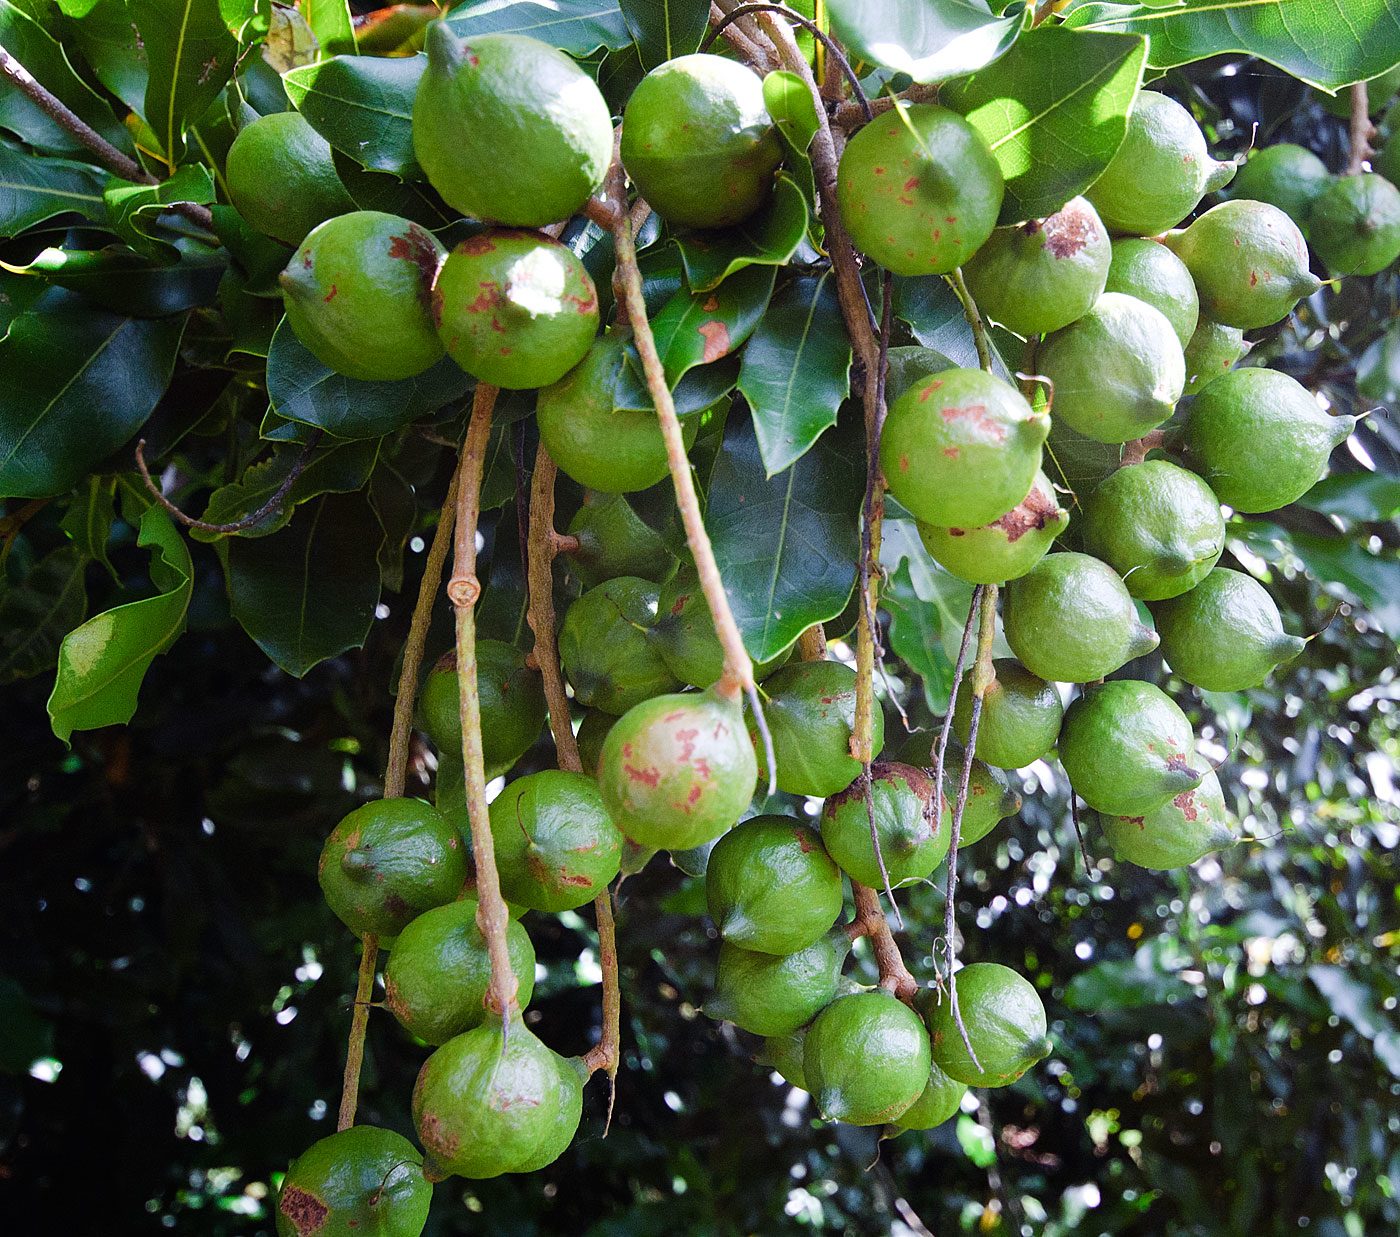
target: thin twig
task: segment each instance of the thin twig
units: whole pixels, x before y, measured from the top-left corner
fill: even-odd
[[[853,881],[852,886],[856,915],[855,923],[862,925],[857,935],[866,935],[870,937],[879,972],[881,985],[904,1002],[909,1003],[918,989],[918,983],[906,966],[874,890]]]
[[[167,498],[153,479],[144,457],[145,439],[139,439],[135,449],[135,460],[146,490],[164,510],[184,526],[215,534],[233,534],[253,528],[280,511],[281,505],[308,464],[323,435],[323,431],[317,428],[312,433],[283,480],[265,503],[255,511],[235,521],[224,523],[212,523],[188,515]]]
[[[1350,86],[1349,158],[1346,172],[1350,175],[1357,175],[1363,171],[1365,162],[1373,152],[1371,143],[1376,131],[1370,120],[1368,87],[1366,82],[1360,82]]]
[[[936,101],[939,93],[939,84],[916,83],[896,94],[882,95],[870,101],[870,111],[876,117],[898,106],[923,104]],[[867,122],[868,118],[860,104],[854,101],[845,101],[835,107],[832,118],[836,126],[844,130],[851,130]]]
[[[378,955],[378,937],[368,932],[362,939],[362,956],[359,969],[343,1078],[342,1097],[338,1113],[337,1130],[343,1131],[353,1126],[356,1113],[369,1012]]]
[[[967,321],[972,332],[980,367],[988,373],[993,372],[991,350],[984,321],[966,284],[961,268],[956,268],[945,278],[953,289],[961,304]]]
[[[725,14],[718,4],[711,3],[709,22],[741,57],[764,76],[775,67],[775,59],[766,49],[748,35],[740,24],[727,22]]]
[[[1085,867],[1086,875],[1091,881],[1097,879],[1097,874],[1088,851],[1081,825],[1078,803],[1078,797],[1071,785],[1069,799],[1071,820],[1077,837],[1079,852]]]

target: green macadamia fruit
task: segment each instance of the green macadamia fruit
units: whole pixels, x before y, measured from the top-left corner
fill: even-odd
[[[1158,644],[1158,635],[1140,621],[1131,596],[1118,574],[1108,565],[1088,555],[1071,551],[1047,555],[1031,572],[1008,585],[1003,618],[1006,638],[1017,659],[1032,673],[1048,681],[1087,683],[1108,675],[1132,659],[1150,653]]]
[[[1180,677],[1203,690],[1220,692],[1241,691],[1260,686],[1276,667],[1295,659],[1307,645],[1304,639],[1285,632],[1278,607],[1263,586],[1244,573],[1217,567],[1189,592],[1154,606],[1154,616],[1161,638],[1161,650],[1171,669]]]
[[[1225,524],[1216,495],[1197,475],[1165,460],[1148,460],[1113,473],[1084,500],[1082,528],[1086,550],[1112,566],[1123,578],[1130,595],[1147,600],[1161,600],[1190,590],[1211,571],[1225,547]]]
[[[392,798],[367,803],[349,813],[334,829],[322,849],[318,869],[319,884],[332,911],[357,935],[395,936],[418,914],[456,899],[468,874],[462,841],[457,831],[431,804],[412,798]]]
[[[597,333],[599,309],[595,287],[583,264],[570,248],[540,233],[497,229],[477,234],[460,243],[442,262],[432,288],[433,317],[443,347],[462,369],[480,381],[509,389],[545,387],[561,378],[587,355]]]
[[[1338,177],[1315,201],[1310,219],[1309,239],[1316,254],[1333,275],[1374,275],[1386,269],[1400,256],[1400,190],[1388,179],[1375,173]]]
[[[721,943],[717,965],[714,996],[704,1004],[704,1012],[711,1017],[731,1022],[749,1032],[766,1036],[788,1035],[807,1023],[837,996],[842,964],[849,949],[849,940],[843,931],[828,933],[801,950],[782,955],[749,951],[726,940]]]
[[[980,715],[975,755],[991,766],[1003,769],[1020,769],[1041,758],[1054,747],[1063,714],[1063,704],[1054,685],[1034,675],[1013,659],[996,659],[994,663],[995,677],[986,689]],[[961,744],[967,744],[970,732],[972,693],[971,676],[965,676],[955,701],[954,730]]]
[[[1357,422],[1353,415],[1326,413],[1307,389],[1283,372],[1253,367],[1225,373],[1206,386],[1193,402],[1182,439],[1187,464],[1204,478],[1221,502],[1244,514],[1276,510],[1303,496],[1324,475],[1332,450],[1346,440]]]
[[[634,577],[620,576],[593,587],[568,606],[557,643],[562,668],[580,704],[620,716],[644,700],[675,689],[680,684],[664,662],[652,631],[657,617],[658,590],[651,582]]]
[[[434,328],[430,289],[446,251],[431,233],[404,218],[375,211],[351,211],[323,222],[310,231],[279,279],[288,322],[299,341],[324,364],[347,377],[369,381],[401,380],[421,373],[443,358],[444,348]]]
[[[782,158],[782,147],[766,106],[760,77],[745,65],[718,55],[692,54],[673,58],[651,70],[634,89],[624,112],[620,151],[624,167],[641,197],[669,223],[693,228],[715,228],[739,224],[765,204],[771,192],[774,174]]]
[[[935,1062],[931,1062],[929,1080],[918,1100],[895,1120],[885,1136],[892,1137],[909,1130],[929,1130],[937,1127],[957,1114],[968,1089],[966,1085],[950,1077]]]
[[[1251,345],[1244,340],[1243,333],[1239,328],[1226,326],[1201,318],[1185,350],[1186,376],[1184,395],[1194,395],[1212,380],[1229,371],[1245,356]]]
[[[964,274],[979,311],[1022,337],[1045,335],[1068,325],[1090,310],[1104,291],[1111,258],[1108,234],[1091,204],[1080,196],[1043,219],[998,228],[967,262]]]
[[[674,570],[677,560],[664,531],[666,515],[674,512],[673,493],[668,479],[663,483],[670,512],[656,513],[656,489],[635,497],[587,490],[582,505],[570,520],[566,531],[578,540],[578,548],[567,551],[569,566],[587,588],[618,576],[635,576],[651,582],[662,582]]]
[[[1227,810],[1217,776],[1211,770],[1196,788],[1179,793],[1161,807],[1137,816],[1100,816],[1104,832],[1117,858],[1148,869],[1162,871],[1188,866],[1206,855],[1233,846],[1238,839]]]
[[[299,112],[291,111],[263,115],[240,129],[228,151],[224,175],[231,203],[255,230],[294,246],[300,245],[309,231],[326,220],[356,208],[336,173],[330,146]]]
[[[1136,96],[1123,142],[1103,173],[1085,193],[1111,231],[1143,236],[1155,235],[1177,225],[1194,210],[1205,194],[1223,188],[1234,175],[1234,164],[1218,162],[1210,157],[1202,131],[1188,111],[1169,96],[1145,89]]]
[[[955,368],[928,376],[910,386],[890,405],[881,440],[881,465],[892,493],[918,520],[941,528],[974,527],[992,523],[1025,499],[1039,472],[1042,447],[1049,429],[1049,417],[1034,410],[1015,387],[979,369]]]
[[[976,527],[940,527],[919,521],[919,536],[930,555],[953,575],[972,583],[1001,583],[1026,574],[1049,551],[1055,539],[1069,526],[1070,513],[1061,506],[1056,490],[1044,472],[1038,472],[1029,492],[1014,508],[988,524]]]
[[[933,1062],[950,1078],[967,1086],[998,1087],[1010,1085],[1051,1052],[1053,1046],[1047,1035],[1047,1019],[1041,999],[1030,982],[1007,967],[993,963],[973,963],[958,970],[955,977],[956,1002],[975,1055],[969,1055],[957,1025],[950,991],[926,990],[917,1000],[929,1029]]]
[[[1335,179],[1324,162],[1313,152],[1295,144],[1278,143],[1253,150],[1230,184],[1230,197],[1263,202],[1279,208],[1293,220],[1305,237],[1309,235],[1309,221],[1314,204]]]
[[[1124,293],[1106,292],[1090,312],[1046,340],[1037,354],[1037,369],[1054,382],[1054,416],[1081,434],[1100,442],[1119,443],[1136,439],[1169,419],[1186,383],[1183,348],[1170,320],[1157,308]]]
[[[887,875],[891,889],[925,880],[946,857],[951,840],[951,808],[946,794],[939,806],[933,803],[934,780],[922,769],[895,762],[877,762],[872,765],[869,806],[861,778],[842,791],[825,799],[821,821],[821,835],[830,856],[853,880],[871,889],[882,890]],[[878,856],[871,832],[871,813],[880,848]]]
[[[724,654],[693,563],[688,563],[661,586],[657,620],[654,631],[660,654],[670,670],[682,683],[701,688],[709,687],[720,679],[724,668]],[[755,681],[761,681],[789,660],[792,650],[790,649],[767,662],[754,664]]]
[[[537,227],[567,218],[579,211],[602,183],[612,157],[613,137],[609,108],[593,79],[567,56],[542,41],[516,34],[483,34],[460,40],[443,21],[427,28],[427,63],[414,100],[412,129],[415,156],[431,184],[448,204],[472,218],[513,226]]]
[[[1004,175],[977,129],[953,111],[934,104],[914,104],[878,116],[850,137],[841,156],[836,192],[842,219],[856,248],[893,273],[903,275],[947,274],[964,263],[985,243],[996,225],[1004,194]]]
[[[481,739],[488,780],[512,767],[534,744],[544,727],[547,712],[542,679],[538,671],[527,667],[524,654],[514,646],[498,640],[479,639],[475,645],[477,689],[481,712]],[[418,707],[425,732],[440,752],[454,752],[460,760],[462,736],[458,677],[453,656],[429,674],[420,693]]]
[[[822,1116],[856,1125],[877,1125],[895,1121],[919,1098],[929,1080],[931,1061],[929,1037],[917,1013],[881,989],[839,997],[826,1007],[807,1030],[803,1050],[803,1074]]]
[[[423,1173],[421,1155],[411,1143],[395,1132],[367,1125],[356,1125],[317,1141],[291,1164],[277,1194],[275,1223],[278,1237],[419,1237],[425,1227],[432,1197],[432,1186]]]
[[[1198,786],[1208,769],[1197,760],[1190,722],[1173,700],[1153,684],[1135,680],[1115,680],[1086,688],[1067,710],[1059,741],[1059,757],[1075,791],[1095,810],[1109,815],[1141,815],[1163,806],[1175,796]]]
[[[1197,326],[1199,315],[1199,298],[1190,273],[1180,259],[1162,244],[1145,238],[1123,237],[1113,242],[1111,262],[1106,283],[1106,291],[1129,295],[1156,308],[1168,319],[1183,349],[1188,345]]]

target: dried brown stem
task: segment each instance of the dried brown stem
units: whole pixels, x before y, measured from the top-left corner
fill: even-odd
[[[1363,171],[1365,162],[1373,152],[1372,142],[1376,131],[1370,119],[1368,83],[1361,82],[1350,86],[1349,158],[1346,172],[1350,175],[1357,175]]]
[[[806,629],[798,639],[796,647],[796,655],[799,660],[804,661],[824,660],[827,655],[827,642],[823,626],[819,623]]]
[[[378,954],[378,940],[375,934],[365,934],[362,943],[362,956],[359,969],[343,1078],[342,1097],[338,1113],[337,1130],[343,1131],[353,1126],[356,1114],[366,1034]]]
[[[861,925],[860,931],[851,935],[866,935],[870,937],[880,976],[880,985],[908,1004],[918,990],[918,983],[905,965],[875,891],[852,881],[856,915],[855,924]]]
[[[761,45],[746,33],[740,21],[724,25],[720,32],[722,36],[738,54],[761,74],[765,74],[775,68],[775,62],[772,52]],[[711,2],[709,24],[713,27],[719,26],[725,19],[725,11],[717,4]]]
[[[1151,450],[1163,447],[1166,439],[1165,431],[1159,428],[1152,431],[1138,439],[1126,443],[1123,447],[1119,466],[1129,466],[1143,463]]]
[[[934,102],[938,97],[940,85],[916,83],[897,94],[880,96],[870,101],[870,110],[876,117],[892,109],[897,105],[911,105]],[[836,126],[844,130],[852,130],[868,122],[865,113],[857,101],[841,102],[834,110],[833,121]]]

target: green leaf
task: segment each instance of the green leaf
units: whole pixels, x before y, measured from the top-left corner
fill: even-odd
[[[144,118],[155,134],[172,169],[183,151],[185,126],[199,120],[231,78],[237,62],[238,43],[230,33],[220,9],[219,0],[128,0],[128,10],[142,41],[150,70],[144,98]]]
[[[617,0],[468,0],[451,10],[445,21],[460,36],[494,33],[519,33],[538,39],[575,56],[585,55],[601,47],[615,51],[632,43],[632,37]]]
[[[1185,0],[1168,8],[1108,3],[1087,3],[1070,14],[1066,24],[1079,29],[1149,35],[1148,67],[1163,70],[1229,52],[1252,54],[1319,88],[1330,91],[1376,76],[1393,66],[1397,58],[1396,39],[1400,24],[1400,3],[1395,0]]]
[[[137,708],[139,688],[152,661],[172,645],[184,629],[193,586],[193,570],[188,548],[164,510],[152,503],[140,519],[138,545],[152,548],[151,578],[159,594],[122,605],[94,617],[64,637],[59,653],[55,685],[47,706],[54,735],[67,742],[72,732],[128,723]]]
[[[710,0],[620,0],[620,7],[644,69],[649,70],[670,59],[696,52],[708,25]]]
[[[1379,1008],[1371,985],[1340,967],[1327,965],[1312,965],[1306,973],[1338,1017],[1346,1020],[1358,1033],[1371,1042],[1377,1058],[1393,1076],[1400,1077],[1400,1031],[1395,1030],[1393,1017]]]
[[[132,140],[106,103],[77,75],[63,48],[45,28],[52,15],[47,0],[0,0],[0,44],[44,87],[117,148],[130,154],[134,149]],[[0,92],[0,129],[8,130],[39,150],[87,156],[88,152],[82,142],[6,81]]]
[[[371,382],[344,377],[324,365],[302,344],[284,319],[274,334],[268,358],[267,387],[272,410],[282,417],[320,428],[339,438],[375,438],[391,433],[465,395],[472,382],[448,357],[416,377],[399,381]]]
[[[211,170],[198,162],[181,166],[171,177],[154,185],[139,185],[113,178],[109,180],[104,195],[113,231],[134,248],[154,256],[173,256],[176,251],[168,236],[157,228],[158,221],[174,202],[193,202],[208,206],[216,200]]]
[[[772,198],[765,207],[738,226],[721,230],[689,233],[677,241],[688,285],[696,293],[709,291],[743,268],[755,265],[783,266],[790,261],[805,236],[809,220],[807,202],[795,181],[787,175],[779,175]]]
[[[380,593],[379,551],[386,535],[364,492],[341,495],[324,495],[299,506],[291,522],[274,537],[223,541],[231,612],[252,639],[283,670],[299,679],[320,662],[363,644],[369,632]]]
[[[88,165],[59,158],[45,158],[18,151],[7,143],[0,142],[0,238],[14,237],[33,225],[66,213],[76,213],[93,223],[102,224],[106,217],[103,188],[107,180],[106,174]]]
[[[1195,994],[1191,986],[1177,975],[1154,966],[1148,951],[1139,951],[1133,960],[1107,960],[1099,962],[1074,976],[1066,986],[1065,1003],[1072,1009],[1097,1013],[1113,1009],[1133,1009],[1171,1004],[1194,999]]]
[[[115,516],[115,481],[114,477],[89,474],[73,496],[60,523],[61,528],[85,557],[101,564],[111,576],[114,582],[119,582],[119,578],[108,557],[107,546]]]
[[[9,335],[0,344],[0,497],[50,497],[71,489],[88,470],[132,437],[148,417],[170,381],[184,322],[183,317],[152,319],[128,318],[89,306],[68,292],[54,289],[12,323]]]
[[[784,70],[768,73],[763,82],[765,103],[787,152],[786,164],[789,172],[798,183],[813,215],[816,196],[815,178],[808,150],[819,126],[811,94],[805,83],[797,74]]]
[[[774,266],[745,267],[716,289],[706,292],[678,291],[655,317],[652,324],[658,350],[662,358],[668,379],[673,385],[691,368],[721,359],[736,350],[752,333],[768,305],[776,274]]]
[[[408,179],[420,179],[422,174],[414,158],[411,121],[414,98],[427,58],[420,54],[406,57],[339,56],[289,71],[282,79],[290,101],[331,146],[366,167]]]
[[[37,283],[69,289],[114,312],[141,317],[162,317],[214,303],[228,260],[225,251],[183,253],[174,262],[157,260],[116,245],[97,250],[43,249],[26,267],[18,268]]]
[[[347,0],[300,0],[299,10],[318,40],[322,56],[326,57],[343,53],[355,54],[356,45],[350,8]]]
[[[1015,41],[1030,13],[1014,5],[1010,15],[995,18],[979,0],[828,0],[832,29],[849,49],[868,62],[908,75],[916,82],[931,83],[974,72],[1004,54]]]
[[[6,337],[14,320],[27,311],[46,290],[45,286],[39,281],[0,266],[0,342]]]
[[[82,19],[73,23],[67,33],[102,85],[133,111],[139,112],[143,107],[148,71],[146,52],[128,13],[126,0],[82,0],[86,12],[76,14],[68,3],[61,4],[68,16]]]
[[[836,423],[838,411],[850,388],[849,372],[852,353],[830,271],[819,275],[801,275],[778,290],[743,354],[738,386],[752,410],[754,428],[767,477],[772,477],[801,458],[824,431]]]
[[[1288,529],[1282,538],[1304,563],[1310,575],[1325,585],[1339,586],[1363,605],[1392,639],[1400,641],[1400,558],[1390,549],[1374,555],[1352,538],[1329,537]]]
[[[1400,518],[1400,477],[1370,472],[1333,474],[1322,479],[1298,501],[1299,505],[1358,522],[1383,522]]]
[[[706,522],[734,613],[750,655],[757,661],[769,660],[788,648],[809,625],[833,618],[843,610],[855,584],[855,562],[859,552],[858,513],[863,494],[864,467],[851,464],[864,458],[858,433],[830,432],[789,469],[773,478],[766,474],[752,421],[736,411],[729,418],[722,449],[711,476]]]
[[[678,416],[687,416],[707,409],[734,390],[740,371],[740,358],[732,355],[717,362],[691,369],[672,387],[673,402]],[[614,390],[615,408],[638,411],[656,411],[648,390],[634,346],[628,345],[627,363],[620,372]]]
[[[1123,445],[1101,443],[1080,434],[1052,416],[1051,432],[1045,448],[1044,470],[1052,483],[1069,491],[1082,501],[1110,474],[1120,466]]]
[[[44,673],[55,665],[63,636],[84,620],[87,604],[84,576],[88,559],[77,545],[64,545],[35,563],[21,579],[9,581],[0,576],[0,685]]]
[[[1026,32],[1004,57],[968,78],[950,84],[939,99],[964,115],[985,138],[1007,181],[1000,222],[1013,223],[1053,213],[1093,183],[1112,159],[1125,135],[1128,115],[1141,81],[1147,43],[1141,37],[1080,32],[1046,26]]]
[[[895,317],[907,324],[918,343],[944,354],[957,367],[978,368],[979,362],[973,337],[958,299],[942,276],[918,276],[894,278],[892,306]],[[1009,366],[993,338],[990,342],[995,374],[1008,380],[1017,365]]]
[[[1356,383],[1358,393],[1365,399],[1393,406],[1400,397],[1400,321],[1396,321],[1378,338],[1371,342],[1356,365]]]

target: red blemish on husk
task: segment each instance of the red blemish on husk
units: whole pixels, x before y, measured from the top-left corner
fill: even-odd
[[[693,784],[688,793],[686,803],[687,809],[692,808],[701,798],[703,792],[700,784]]]
[[[910,176],[904,183],[902,187],[906,193],[918,187],[919,182],[917,176]]]
[[[663,716],[663,723],[668,724],[686,717],[686,710],[674,710]]]
[[[730,349],[730,339],[727,327],[723,322],[711,321],[701,325],[698,330],[705,340],[705,344],[702,355],[702,363],[709,363],[727,355]]]
[[[966,535],[965,530],[958,528],[951,528],[947,530],[951,537],[961,537]]]
[[[325,303],[331,302],[338,294],[338,286],[333,283],[329,291],[323,299]]]
[[[943,448],[943,453],[947,458],[956,459],[960,456],[960,448],[954,446],[951,446]]]
[[[814,844],[804,829],[794,829],[794,835],[803,854],[810,853],[814,848]]]
[[[1259,279],[1257,272],[1251,270],[1249,277],[1249,285],[1252,287],[1257,286]]]
[[[288,1220],[299,1237],[306,1237],[317,1232],[324,1226],[329,1215],[329,1208],[316,1196],[295,1185],[285,1185],[279,1203],[279,1210]]]
[[[640,769],[624,761],[623,767],[625,775],[632,781],[641,783],[654,789],[659,783],[660,778],[659,771],[654,767]]]
[[[457,247],[457,252],[462,254],[475,256],[495,251],[495,243],[485,235],[478,235],[462,241]]]
[[[1057,503],[1038,488],[1032,489],[1026,498],[1016,507],[993,522],[993,526],[1003,531],[1008,541],[1013,543],[1028,532],[1042,530],[1058,513]]]
[[[439,263],[439,252],[430,235],[418,225],[410,225],[408,232],[390,237],[389,258],[411,261],[418,269],[426,287],[435,277]]]
[[[986,404],[979,403],[962,406],[946,406],[940,409],[940,414],[945,423],[951,423],[955,421],[968,421],[996,442],[1003,442],[1006,437],[1006,428],[989,414]]]
[[[1128,816],[1121,818],[1130,823],[1135,824],[1141,829],[1145,827],[1145,818],[1141,816]]]
[[[907,454],[901,454],[898,459],[898,463],[899,471],[903,473],[908,471],[910,466],[910,462]]]
[[[671,616],[676,616],[682,613],[689,600],[688,594],[677,598],[670,610]]]
[[[699,733],[697,728],[690,728],[677,731],[674,736],[675,740],[681,747],[681,753],[680,758],[689,764],[695,752],[695,741]]]

